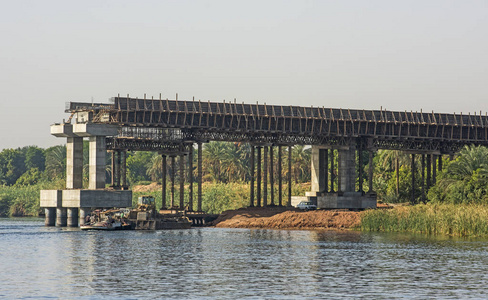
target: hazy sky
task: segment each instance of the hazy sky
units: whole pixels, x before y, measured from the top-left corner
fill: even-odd
[[[64,113],[65,101],[106,102],[118,93],[135,97],[152,96],[173,98],[177,92],[180,99],[197,99],[217,101],[237,99],[248,103],[259,103],[365,109],[416,110],[466,113],[488,109],[488,1],[390,1],[251,1],[161,1],[86,1],[48,1],[0,0],[0,118],[1,132],[0,149],[30,145],[45,147],[66,142],[49,135],[49,125],[69,116]]]

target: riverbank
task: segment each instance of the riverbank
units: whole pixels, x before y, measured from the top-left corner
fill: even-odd
[[[221,228],[245,228],[288,229],[335,229],[342,230],[356,228],[360,227],[361,217],[361,212],[357,212],[342,210],[328,210],[302,211],[297,209],[282,207],[269,207],[265,208],[260,207],[244,208],[234,210],[224,211],[211,225]]]

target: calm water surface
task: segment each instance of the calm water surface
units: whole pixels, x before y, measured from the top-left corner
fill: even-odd
[[[76,229],[45,228],[41,219],[0,219],[0,298],[108,299],[205,298],[209,299],[248,298],[308,298],[312,299],[337,298],[419,298],[488,298],[488,240],[469,240],[408,235],[349,232],[227,229],[210,228],[168,231],[83,232]]]

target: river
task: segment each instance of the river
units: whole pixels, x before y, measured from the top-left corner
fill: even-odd
[[[44,227],[42,219],[0,219],[0,298],[11,299],[115,299],[213,299],[270,298],[283,299],[366,298],[370,299],[415,298],[486,298],[488,277],[488,240],[441,237],[429,237],[418,235],[331,231],[257,230],[208,228],[167,231],[144,231],[87,232],[76,229]]]

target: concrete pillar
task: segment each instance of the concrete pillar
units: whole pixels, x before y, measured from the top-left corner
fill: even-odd
[[[421,194],[422,192],[421,198],[424,203],[426,198],[425,185],[425,154],[422,154],[421,157]]]
[[[268,176],[268,147],[266,146],[263,147],[264,152],[263,165],[263,206],[265,207],[267,206],[267,202],[268,184],[267,180]]]
[[[431,185],[431,167],[432,159],[430,153],[429,155],[428,153],[426,162],[427,164],[427,178],[426,180],[427,190],[429,190]]]
[[[324,192],[326,192],[326,194],[329,190],[329,156],[328,149],[323,149],[323,157],[325,170],[324,171],[324,184],[323,182],[324,188]]]
[[[439,155],[438,158],[438,168],[439,172],[442,172],[443,168],[443,164],[442,166],[443,162],[442,159],[442,155]]]
[[[339,191],[346,192],[355,192],[356,174],[356,167],[355,169],[356,162],[355,155],[356,150],[351,146],[348,150],[338,150],[339,154],[338,168],[339,176]]]
[[[415,154],[412,153],[411,156],[411,170],[412,178],[411,189],[412,187],[411,194],[411,202],[412,204],[416,202],[415,199],[415,171],[416,173],[415,166]]]
[[[122,154],[121,169],[121,185],[123,189],[126,189],[127,187],[127,182],[126,177],[127,171],[126,167],[127,151],[125,150],[120,154]]]
[[[183,210],[184,208],[184,185],[185,181],[184,162],[184,155],[180,155],[179,166],[180,183],[179,202],[179,206],[180,210]]]
[[[45,208],[45,226],[55,226],[56,218],[56,208]]]
[[[115,167],[116,162],[115,153],[116,153],[115,151],[111,151],[111,186],[114,187],[115,187],[116,183],[115,176],[116,172]]]
[[[78,227],[78,208],[67,208],[67,226],[70,227]]]
[[[257,149],[258,150],[257,155],[257,206],[260,207],[261,205],[261,147],[258,146]]]
[[[334,149],[331,149],[330,152],[330,192],[333,193],[335,192],[334,189],[335,176],[334,171]]]
[[[437,168],[436,164],[437,160],[437,156],[436,155],[432,155],[432,185],[434,185],[436,184]]]
[[[56,226],[59,227],[66,227],[67,225],[67,209],[65,208],[57,208],[56,211]]]
[[[373,192],[373,169],[374,171],[373,162],[373,151],[370,150],[368,154],[369,156],[369,170],[368,179],[369,187],[368,192],[371,193]]]
[[[203,175],[202,168],[202,144],[200,141],[198,144],[198,190],[197,207],[197,211],[202,211],[202,173]]]
[[[161,189],[162,195],[162,205],[161,209],[165,209],[167,208],[166,205],[167,205],[166,200],[166,194],[167,176],[167,159],[166,155],[162,154],[162,191]]]
[[[251,178],[250,189],[250,207],[254,207],[254,194],[255,174],[255,148],[252,144],[251,147],[251,155],[250,159],[251,169],[250,180]]]
[[[106,154],[106,140],[105,136],[90,136],[89,139],[89,189],[103,189],[105,186],[105,170],[106,164],[105,160]]]
[[[325,162],[323,153],[325,149],[321,149],[317,146],[312,146],[311,163],[311,191],[314,192],[320,193],[325,191],[325,184],[324,180],[325,176]]]
[[[281,206],[283,205],[282,198],[282,146],[280,146],[282,145],[278,146],[278,205]]]
[[[116,153],[117,153],[116,160],[116,186],[120,188],[121,186],[121,170],[122,158],[121,160],[122,153],[119,149]]]
[[[83,169],[83,137],[67,137],[67,150],[66,173],[66,189],[82,189]]]
[[[174,208],[175,204],[175,156],[171,156],[171,166],[172,170],[171,175],[171,208]]]
[[[79,225],[81,226],[86,224],[86,218],[87,216],[90,212],[91,211],[90,208],[80,208],[79,211]]]
[[[362,153],[362,147],[359,147],[358,150],[358,161],[357,165],[358,169],[359,188],[359,192],[363,193],[363,171],[362,162],[363,158]]]
[[[189,211],[193,211],[193,144],[190,145],[188,160],[188,167],[189,187],[189,200],[188,198]]]
[[[291,200],[292,186],[292,163],[292,148],[291,144],[288,148],[288,201],[287,206],[290,207],[292,206]]]
[[[270,168],[269,172],[270,186],[270,203],[273,207],[275,205],[274,202],[274,157],[273,146],[270,146],[269,148],[270,154],[269,152],[270,158]]]

